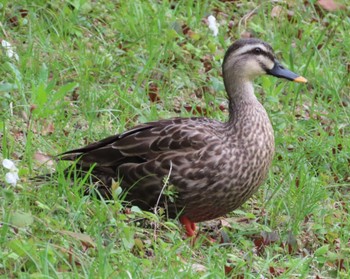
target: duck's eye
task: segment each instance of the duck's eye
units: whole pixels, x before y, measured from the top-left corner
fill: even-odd
[[[254,53],[257,54],[262,54],[262,49],[258,47],[254,49]]]

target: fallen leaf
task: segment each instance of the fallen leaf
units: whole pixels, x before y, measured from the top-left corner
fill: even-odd
[[[219,105],[219,109],[222,111],[226,111],[227,109],[226,103],[222,103]]]
[[[40,164],[45,164],[49,166],[53,166],[54,165],[54,161],[53,161],[51,156],[38,152],[36,152],[33,157],[35,161],[39,163]]]
[[[300,29],[298,29],[298,32],[297,37],[300,41],[302,38],[303,31]]]
[[[232,30],[235,26],[235,22],[232,20],[230,20],[228,24],[228,28]]]
[[[207,269],[204,265],[198,264],[194,263],[196,264],[192,264],[191,267],[191,269],[196,272],[206,272],[207,270]]]
[[[205,73],[209,72],[212,68],[212,63],[211,65],[212,57],[208,55],[205,55],[200,61],[202,62],[205,70]]]
[[[287,13],[287,18],[289,22],[292,22],[294,18],[294,11],[290,10],[288,10]]]
[[[32,113],[37,107],[37,105],[33,104],[31,104],[30,107],[30,113]]]
[[[192,31],[193,30],[189,30],[187,33],[187,34],[191,39],[196,40],[196,41],[200,39],[201,35],[200,37],[200,34],[197,33]]]
[[[206,267],[203,265],[195,263],[196,264],[191,264],[191,270],[197,272],[205,272],[207,271],[207,267]],[[180,268],[179,272],[183,272],[185,270],[181,269]],[[182,261],[186,264],[186,261],[185,263],[183,259]]]
[[[198,105],[194,107],[190,105],[185,104],[184,107],[185,108],[187,112],[191,112],[194,115],[202,115],[206,116],[207,115],[207,111],[206,109],[201,107]]]
[[[45,122],[41,131],[41,135],[43,135],[44,136],[53,134],[55,130],[54,125],[52,122]]]
[[[232,227],[229,222],[225,219],[220,219],[221,225],[222,227],[226,227],[231,228]]]
[[[25,18],[28,14],[28,10],[24,9],[19,9],[20,14],[22,18]]]
[[[277,16],[277,18],[281,16],[283,9],[283,7],[278,5],[276,6],[274,6],[271,11],[271,16],[272,18],[276,18]]]
[[[60,232],[65,235],[67,235],[81,242],[83,246],[87,249],[88,248],[95,248],[96,246],[95,242],[93,240],[89,235],[81,233],[74,232],[63,230],[60,231]]]
[[[18,17],[16,16],[12,16],[14,17],[9,18],[9,20],[8,20],[10,24],[10,26],[15,27],[17,27],[19,24]]]
[[[259,255],[260,255],[264,252],[265,246],[267,246],[276,242],[280,239],[277,231],[267,232],[263,232],[265,231],[261,232],[260,236],[255,236],[254,243],[256,247],[257,253]]]
[[[189,33],[190,29],[190,27],[188,25],[184,24],[182,26],[182,31],[184,35],[187,35]]]
[[[79,87],[76,87],[73,91],[71,97],[73,101],[77,101],[79,98],[79,94],[78,90],[79,92]]]
[[[225,265],[224,267],[225,271],[225,275],[229,275],[230,273],[233,269],[232,267]]]
[[[152,83],[149,84],[148,93],[149,98],[152,103],[157,103],[161,102],[161,100],[158,93],[159,91],[157,84],[152,82]]]
[[[342,270],[346,271],[347,269],[345,265],[344,264],[344,259],[342,258],[337,260],[336,261],[336,265],[338,269],[338,270]]]
[[[345,6],[332,0],[321,0],[317,1],[317,2],[319,6],[320,6],[327,11],[331,11],[329,12],[345,9]]]
[[[275,268],[271,266],[270,265],[269,270],[270,272],[273,277],[277,277],[284,273],[285,271],[285,269],[281,268]]]
[[[242,33],[241,34],[241,38],[245,39],[250,38],[254,37],[253,36],[253,34],[247,31],[246,31]]]

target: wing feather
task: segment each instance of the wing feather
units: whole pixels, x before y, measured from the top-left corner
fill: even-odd
[[[122,134],[115,135],[94,143],[88,145],[84,147],[66,152],[57,156],[62,160],[79,160],[84,166],[95,164],[98,166],[109,167],[113,166],[117,167],[122,164],[129,163],[145,162],[155,158],[160,154],[175,151],[182,151],[199,149],[205,145],[207,139],[200,135],[208,135],[208,133],[201,133],[196,130],[200,129],[198,123],[200,118],[192,119],[194,118],[175,118],[175,119],[152,122],[140,125]]]

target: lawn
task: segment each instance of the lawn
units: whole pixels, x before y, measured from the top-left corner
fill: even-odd
[[[15,187],[4,180],[8,170],[0,165],[0,278],[225,278],[346,278],[350,270],[350,38],[350,11],[346,0],[331,9],[328,1],[158,1],[58,0],[12,1],[4,0],[0,4],[0,141],[0,160],[9,159],[17,166],[19,179]],[[224,121],[228,118],[226,95],[221,76],[221,63],[226,49],[235,39],[252,36],[270,43],[285,66],[308,79],[308,84],[297,84],[271,77],[260,77],[255,84],[256,95],[268,112],[275,131],[276,153],[268,178],[257,194],[239,209],[222,218],[200,225],[201,235],[209,234],[223,242],[210,243],[202,236],[193,246],[177,220],[168,220],[160,213],[143,212],[136,207],[126,208],[116,194],[115,201],[102,201],[93,196],[81,196],[82,181],[73,183],[61,174],[67,164],[53,161],[50,156],[90,143],[148,121],[173,117],[203,116]],[[59,173],[58,177],[45,182],[32,181],[32,177],[55,171]],[[219,25],[219,32],[216,37],[208,27],[208,15],[214,15]]]

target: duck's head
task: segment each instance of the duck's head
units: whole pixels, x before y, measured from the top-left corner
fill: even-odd
[[[241,39],[237,41],[229,47],[225,55],[223,65],[223,72],[225,80],[233,78],[237,82],[247,81],[251,81],[258,76],[266,74],[275,76],[281,78],[285,78],[292,81],[306,83],[307,81],[305,78],[283,67],[276,58],[272,48],[270,45],[258,39]]]

